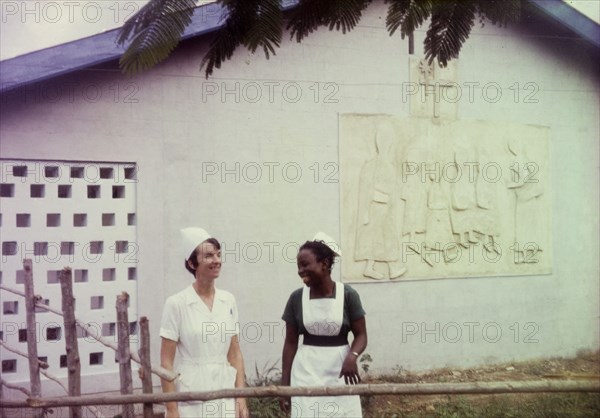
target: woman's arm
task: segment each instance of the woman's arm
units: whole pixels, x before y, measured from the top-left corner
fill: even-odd
[[[357,361],[358,356],[352,353],[356,353],[359,355],[364,351],[367,345],[367,334],[365,317],[363,317],[351,322],[351,330],[354,336],[354,339],[350,349],[343,363],[339,377],[343,376],[346,384],[356,384],[360,382],[360,377],[358,373]]]
[[[163,337],[161,340],[161,349],[160,351],[161,365],[165,370],[173,371],[173,365],[175,357],[177,345],[177,342]],[[166,402],[166,418],[178,418],[179,416],[177,402]],[[161,382],[163,393],[176,392],[176,385],[174,381],[169,381],[161,378]]]
[[[288,323],[286,326],[286,333],[282,356],[282,380],[281,384],[284,386],[289,386],[291,378],[291,369],[298,347],[299,334],[298,327],[295,325]],[[291,409],[290,398],[280,398],[280,407],[284,412],[289,413]]]
[[[239,343],[238,336],[234,335],[231,340],[230,347],[227,354],[227,358],[229,362],[237,371],[235,385],[236,388],[242,388],[246,386],[245,377],[245,371],[243,357]],[[250,417],[245,398],[236,398],[236,416],[238,417],[245,418]]]

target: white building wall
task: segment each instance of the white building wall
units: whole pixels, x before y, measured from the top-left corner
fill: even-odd
[[[276,56],[268,60],[241,50],[208,80],[197,69],[209,41],[195,41],[180,48],[166,63],[133,79],[124,77],[112,66],[87,70],[43,84],[40,90],[75,82],[75,92],[53,100],[33,93],[2,106],[0,155],[5,158],[127,162],[137,163],[138,317],[149,316],[153,339],[152,356],[158,364],[160,315],[165,298],[191,283],[191,276],[183,269],[177,229],[192,225],[203,226],[223,243],[224,266],[217,285],[235,293],[242,319],[242,345],[249,377],[280,358],[284,326],[280,318],[289,293],[301,285],[295,271],[295,248],[320,229],[339,238],[338,115],[342,113],[381,113],[409,117],[408,98],[403,95],[409,75],[407,42],[387,35],[383,7],[370,7],[357,30],[345,35],[325,30],[314,34],[301,44],[286,40]],[[599,345],[598,220],[598,80],[592,64],[573,41],[538,37],[527,31],[477,26],[460,55],[458,82],[463,87],[458,118],[550,126],[550,175],[553,186],[553,274],[540,276],[450,279],[413,281],[408,276],[394,283],[356,284],[367,314],[372,371],[390,371],[397,366],[412,370],[575,354],[580,349],[595,349]],[[416,33],[415,46],[419,54],[424,36],[423,30]],[[495,92],[502,91],[502,97],[494,103]],[[89,384],[87,390],[98,390],[97,385]],[[95,100],[95,88],[103,93]]]

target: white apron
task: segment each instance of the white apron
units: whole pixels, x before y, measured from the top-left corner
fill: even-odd
[[[293,362],[291,373],[291,387],[322,386],[332,386],[345,385],[344,378],[338,378],[344,360],[350,349],[348,345],[330,347],[314,346],[301,344],[299,347]],[[303,324],[307,331],[312,335],[331,336],[337,336],[341,329],[343,318],[344,296],[344,284],[336,282],[335,298],[310,299],[310,288],[303,287],[302,300]],[[335,397],[292,397],[292,407],[291,414],[292,418],[329,418],[338,417],[359,418],[363,416],[359,396],[337,396]]]

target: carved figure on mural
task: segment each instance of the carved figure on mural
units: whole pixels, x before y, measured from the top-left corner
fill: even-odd
[[[540,223],[539,213],[541,206],[540,199],[543,193],[543,188],[537,176],[539,165],[528,158],[523,142],[521,138],[510,138],[507,143],[512,160],[510,167],[511,178],[507,187],[513,190],[515,199],[514,239],[515,263],[538,263],[537,252],[542,251],[541,244],[542,240],[540,235],[543,231],[543,227]]]
[[[486,178],[481,169],[483,167],[492,167],[493,163],[485,149],[479,147],[478,154],[478,162],[475,173],[476,175],[475,185],[476,197],[476,207],[474,215],[475,223],[475,231],[481,234],[485,251],[501,254],[497,241],[500,235],[500,213],[497,208],[497,187],[498,183],[495,178]]]
[[[442,177],[441,172],[438,168],[440,167],[439,158],[435,162],[427,167],[427,174],[431,183],[429,190],[427,204],[427,217],[425,237],[425,245],[427,249],[442,252],[445,260],[453,255],[456,250],[456,246],[452,230],[450,218],[450,204],[448,184]],[[427,262],[431,267],[433,263],[430,258],[431,253],[422,255],[423,260]]]
[[[396,225],[397,178],[391,150],[394,140],[394,130],[392,125],[388,123],[383,123],[378,126],[375,139],[377,156],[366,162],[361,169],[358,199],[358,218],[356,234],[355,261],[367,260],[363,275],[372,279],[381,280],[385,278],[383,274],[375,269],[375,262],[387,263],[390,280],[399,277],[406,272],[406,268],[399,262],[400,254],[398,229]]]
[[[477,220],[474,215],[477,206],[476,183],[475,170],[477,158],[474,148],[462,145],[458,145],[454,153],[454,162],[447,166],[451,169],[444,171],[444,177],[450,184],[452,205],[451,206],[451,219],[452,229],[457,239],[456,240],[458,244],[465,248],[469,245],[477,242],[475,230],[479,229],[477,225]]]
[[[401,191],[401,198],[404,202],[404,210],[403,231],[406,236],[406,248],[419,253],[419,243],[423,241],[427,220],[427,199],[431,182],[428,176],[424,175],[422,169],[425,163],[429,158],[428,140],[426,140],[412,145],[407,149],[405,158],[402,162]]]

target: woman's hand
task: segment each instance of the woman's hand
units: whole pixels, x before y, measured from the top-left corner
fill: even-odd
[[[284,413],[289,414],[291,410],[291,398],[289,397],[280,397],[279,400],[280,408]]]
[[[352,353],[348,353],[343,363],[339,376],[340,378],[343,376],[346,384],[350,384],[351,385],[360,383],[361,379],[358,373],[357,361],[357,357]]]

